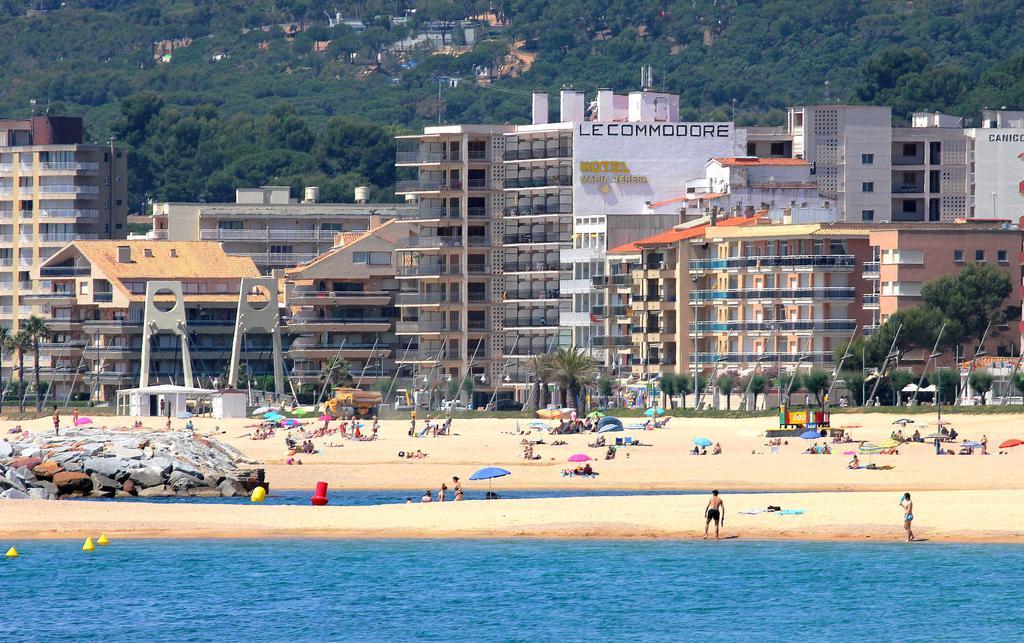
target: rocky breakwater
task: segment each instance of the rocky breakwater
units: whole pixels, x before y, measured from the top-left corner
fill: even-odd
[[[64,496],[119,497],[189,496],[196,495],[231,496],[247,493],[244,481],[253,473],[240,467],[253,464],[234,448],[215,439],[182,431],[148,431],[82,428],[71,430],[58,436],[40,435],[15,441],[0,440],[0,499],[50,499]]]

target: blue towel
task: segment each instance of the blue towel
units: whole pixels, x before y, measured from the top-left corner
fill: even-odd
[[[779,512],[775,512],[779,515],[800,515],[804,513],[804,510],[784,510]]]

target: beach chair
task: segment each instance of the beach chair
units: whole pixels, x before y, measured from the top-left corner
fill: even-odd
[[[624,442],[622,437],[616,437],[615,440],[615,446],[623,446]]]
[[[631,437],[625,437],[624,440],[624,446],[632,446],[633,444],[633,438]]]

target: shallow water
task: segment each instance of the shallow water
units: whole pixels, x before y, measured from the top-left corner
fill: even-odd
[[[81,541],[29,541],[17,543],[24,556],[0,562],[5,591],[0,640],[392,640],[527,641],[568,640],[833,640],[868,639],[911,641],[960,640],[997,641],[1020,640],[1024,627],[1024,547],[990,545],[814,543],[788,542],[453,540],[369,541],[360,540],[176,541],[117,541],[90,554],[80,552]]]
[[[494,492],[502,499],[555,498],[598,496],[650,495],[706,495],[708,491],[634,490],[586,490],[560,489],[508,490],[495,487]],[[379,490],[328,490],[328,504],[336,506],[362,506],[405,503],[408,498],[418,503],[426,490],[422,489]],[[184,503],[213,504],[249,504],[248,497],[225,498],[221,497],[168,497],[136,498],[68,498],[76,501]],[[267,505],[309,505],[313,491],[285,490],[272,492],[263,503]],[[465,490],[465,500],[485,500],[486,490]],[[754,491],[730,491],[730,493],[774,493],[770,491],[758,490]],[[448,499],[453,500],[453,493],[449,487]],[[436,501],[437,489],[432,489],[432,496]]]

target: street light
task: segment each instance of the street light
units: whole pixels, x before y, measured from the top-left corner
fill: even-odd
[[[693,362],[694,378],[694,390],[695,394],[694,405],[694,409],[697,410],[700,397],[700,389],[698,365],[698,340],[699,336],[697,322],[698,300],[695,287],[698,281],[698,278],[695,274],[691,279],[694,288],[691,288],[691,296],[693,299],[693,314],[694,336]]]

